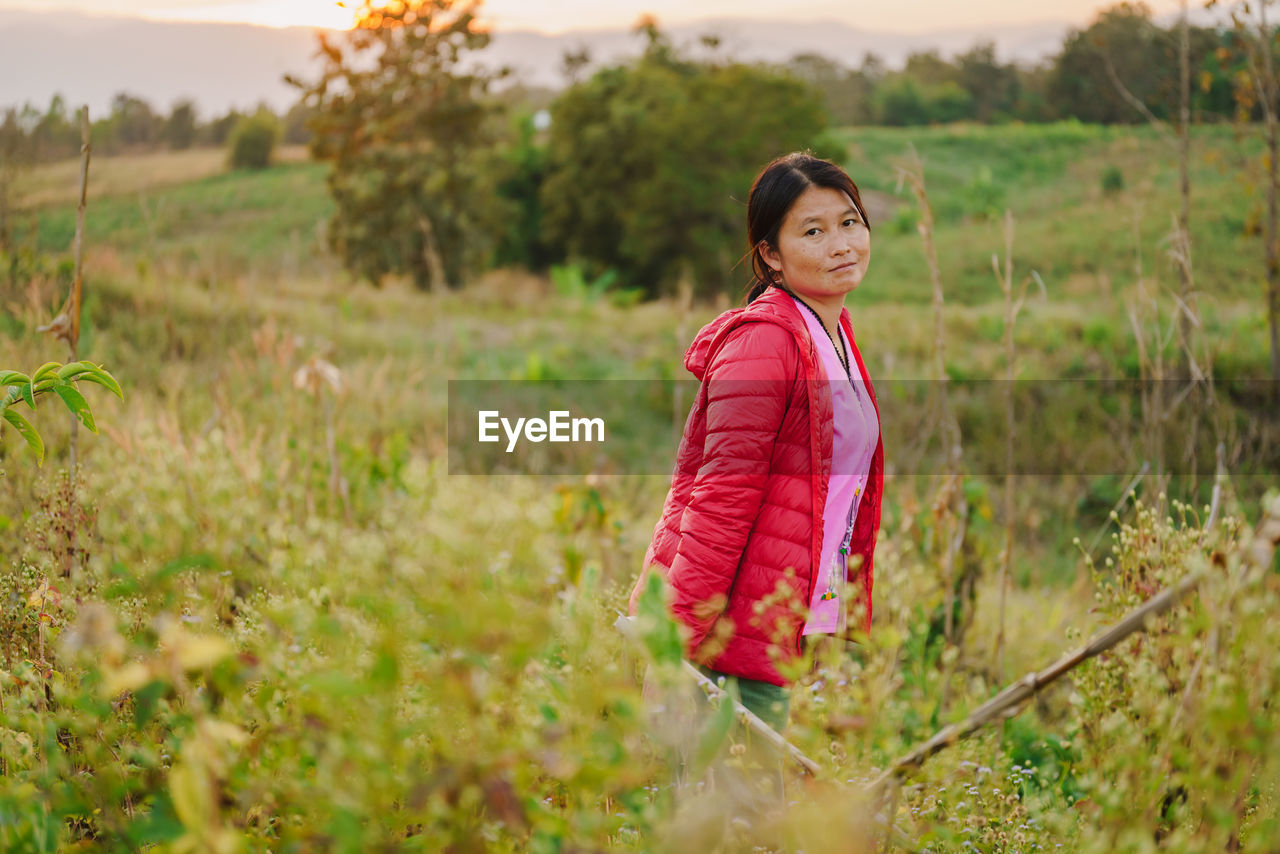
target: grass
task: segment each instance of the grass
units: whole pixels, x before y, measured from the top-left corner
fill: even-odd
[[[557,376],[610,380],[683,377],[680,359],[692,333],[720,309],[661,301],[627,308],[558,298],[547,280],[500,270],[444,296],[348,281],[309,240],[328,207],[320,166],[290,162],[258,174],[206,173],[195,159],[163,180],[139,177],[91,199],[84,356],[105,364],[124,384],[126,401],[89,393],[102,436],[80,435],[83,573],[67,579],[56,572],[67,514],[52,497],[69,438],[65,418],[51,406],[35,413],[51,460],[38,472],[9,430],[0,436],[6,490],[0,491],[0,627],[6,638],[0,736],[0,848],[245,848],[249,850],[565,850],[745,847],[765,831],[730,822],[726,807],[687,791],[676,801],[632,666],[610,622],[624,604],[670,480],[668,475],[534,478],[449,475],[445,432],[447,380]],[[995,573],[1003,540],[994,480],[965,483],[973,516],[960,563],[977,574],[963,641],[944,650],[934,478],[890,477],[876,566],[877,631],[865,646],[822,656],[794,694],[791,737],[825,769],[778,831],[791,849],[843,851],[865,836],[852,786],[946,722],[961,719],[1011,677],[1043,665],[1196,559],[1233,565],[1245,518],[1273,478],[1235,479],[1216,529],[1199,531],[1206,486],[1161,517],[1146,481],[1125,501],[1127,475],[1019,480],[1006,674],[993,669]],[[1203,595],[1008,724],[943,752],[902,790],[897,822],[929,850],[1140,850],[1159,834],[1171,850],[1266,850],[1275,819],[1274,634],[1275,584],[1234,591],[1223,574]],[[938,239],[947,286],[948,368],[959,378],[1001,375],[999,290],[982,255],[1000,244],[993,224],[968,221],[958,200],[981,165],[1021,204],[1017,257],[1052,259],[1049,298],[1031,297],[1016,328],[1022,378],[1139,375],[1125,307],[1133,245],[1105,232],[1127,215],[1123,202],[1093,200],[1103,166],[1123,153],[1129,190],[1152,211],[1165,204],[1168,175],[1142,157],[1143,133],[1066,127],[859,132],[860,156],[883,166],[916,138],[940,213]],[[918,238],[876,224],[876,259],[865,285],[849,301],[859,342],[876,383],[927,377],[931,343]],[[1202,321],[1225,378],[1257,376],[1266,368],[1266,330],[1255,294],[1214,285]],[[62,297],[54,280],[2,295],[8,315],[0,366],[30,369],[64,351],[34,329]],[[316,356],[341,369],[344,392],[319,399],[294,387],[295,372]],[[69,237],[70,208],[53,200],[36,210],[41,244],[57,251]],[[1045,441],[1070,453],[1091,437],[1076,423],[1050,423]],[[675,441],[666,424],[648,436],[651,453],[669,467]],[[975,415],[964,441],[973,455],[998,449]],[[44,581],[60,588],[61,605],[41,612],[26,606]],[[884,438],[897,465],[918,429],[907,424]],[[1203,189],[1231,212],[1235,193],[1225,178]],[[866,168],[866,186],[891,192],[892,173]],[[1054,206],[1100,215],[1066,227]],[[1157,226],[1138,245],[1157,256]],[[344,486],[333,491],[329,466],[336,457]],[[145,184],[152,226],[137,200]]]
[[[1137,253],[1143,254],[1144,272],[1173,285],[1177,275],[1160,246],[1173,227],[1170,216],[1178,206],[1176,162],[1168,145],[1150,128],[1104,128],[1070,124],[1000,127],[974,126],[899,129],[873,128],[845,131],[851,174],[866,187],[885,193],[897,192],[896,164],[913,145],[925,163],[925,175],[938,226],[936,237],[948,299],[970,305],[1000,300],[1000,291],[991,270],[990,254],[1003,248],[1001,219],[1006,206],[1016,216],[1015,276],[1037,270],[1053,293],[1086,300],[1132,285]],[[1193,207],[1191,219],[1198,290],[1217,298],[1251,297],[1259,292],[1262,250],[1259,238],[1245,234],[1245,219],[1258,198],[1236,179],[1231,163],[1241,156],[1259,156],[1261,147],[1256,137],[1239,146],[1231,128],[1203,127],[1193,133]],[[875,244],[865,300],[927,302],[928,278],[920,274],[920,255],[908,207],[900,222],[874,223]],[[1126,188],[1111,196],[1103,192],[1101,174],[1110,164],[1121,168]]]
[[[96,156],[91,163],[92,192],[94,200],[116,196],[134,196],[224,173],[227,168],[227,151],[221,148],[196,148],[183,151],[167,151],[130,155]],[[41,165],[22,175],[17,186],[17,193],[27,207],[76,204],[79,195],[80,165],[78,158],[60,162]],[[304,162],[308,157],[306,146],[283,146],[277,151],[276,160],[280,163]]]
[[[99,190],[95,182],[91,202],[93,215],[87,219],[86,246],[106,245],[118,253],[146,259],[149,263],[189,271],[200,268],[202,276],[220,278],[254,268],[289,273],[316,269],[313,260],[323,243],[323,226],[332,209],[324,182],[325,167],[299,158],[299,152],[293,149],[276,165],[260,173],[227,171],[220,152],[201,151],[157,156],[157,172],[151,176],[145,158],[100,158],[91,165],[94,183],[100,170],[107,186]],[[52,202],[30,208],[36,248],[41,252],[60,253],[70,248],[75,229],[75,207],[68,202]],[[47,188],[44,197],[64,199],[66,165],[57,164],[36,170],[32,179],[34,186]],[[20,214],[17,240],[28,239]]]

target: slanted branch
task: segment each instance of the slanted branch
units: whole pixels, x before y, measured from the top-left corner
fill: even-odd
[[[946,726],[927,741],[895,761],[868,787],[872,796],[880,796],[889,785],[924,763],[928,758],[994,721],[1010,718],[1018,714],[1026,702],[1085,661],[1113,648],[1132,634],[1145,629],[1150,620],[1165,612],[1195,589],[1208,575],[1208,567],[1199,567],[1188,573],[1176,584],[1153,596],[1118,622],[1098,633],[1088,642],[1042,670],[1028,675],[1011,684],[960,722]],[[1251,542],[1242,552],[1241,574],[1269,568],[1280,540],[1280,500],[1276,500],[1267,508]]]

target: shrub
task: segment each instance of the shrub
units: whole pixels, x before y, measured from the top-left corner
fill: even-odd
[[[230,137],[230,161],[233,169],[264,169],[271,165],[272,157],[280,135],[279,121],[273,114],[264,111],[240,120]]]
[[[1124,176],[1122,170],[1117,166],[1113,164],[1106,167],[1102,173],[1101,178],[1101,186],[1104,193],[1110,195],[1118,192],[1124,188]]]

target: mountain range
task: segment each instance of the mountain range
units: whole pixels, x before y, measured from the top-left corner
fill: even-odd
[[[287,72],[306,78],[317,74],[317,30],[304,27],[272,28],[242,24],[164,22],[125,17],[103,17],[61,12],[0,11],[0,108],[29,102],[42,110],[58,92],[72,105],[89,104],[92,115],[103,115],[116,92],[127,91],[166,111],[176,99],[192,98],[205,118],[233,107],[247,110],[262,100],[280,110],[296,101],[298,91],[282,81]],[[889,67],[898,67],[913,50],[937,49],[946,57],[965,50],[982,40],[994,41],[1001,61],[1035,62],[1056,52],[1071,24],[1061,21],[1005,27],[980,27],[913,34],[868,31],[838,21],[798,22],[723,17],[663,28],[676,44],[700,51],[699,38],[709,33],[721,37],[720,53],[742,60],[782,61],[805,51],[825,55],[848,66],[858,66],[867,52],[876,53]],[[524,83],[554,87],[565,85],[559,69],[564,52],[585,47],[596,65],[639,52],[642,40],[625,28],[548,34],[526,30],[497,30],[481,61],[512,67]]]

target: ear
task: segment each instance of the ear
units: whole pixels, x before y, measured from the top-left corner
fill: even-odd
[[[782,272],[782,264],[780,255],[775,248],[770,245],[767,241],[762,241],[760,245],[760,253],[766,264],[776,272]]]

